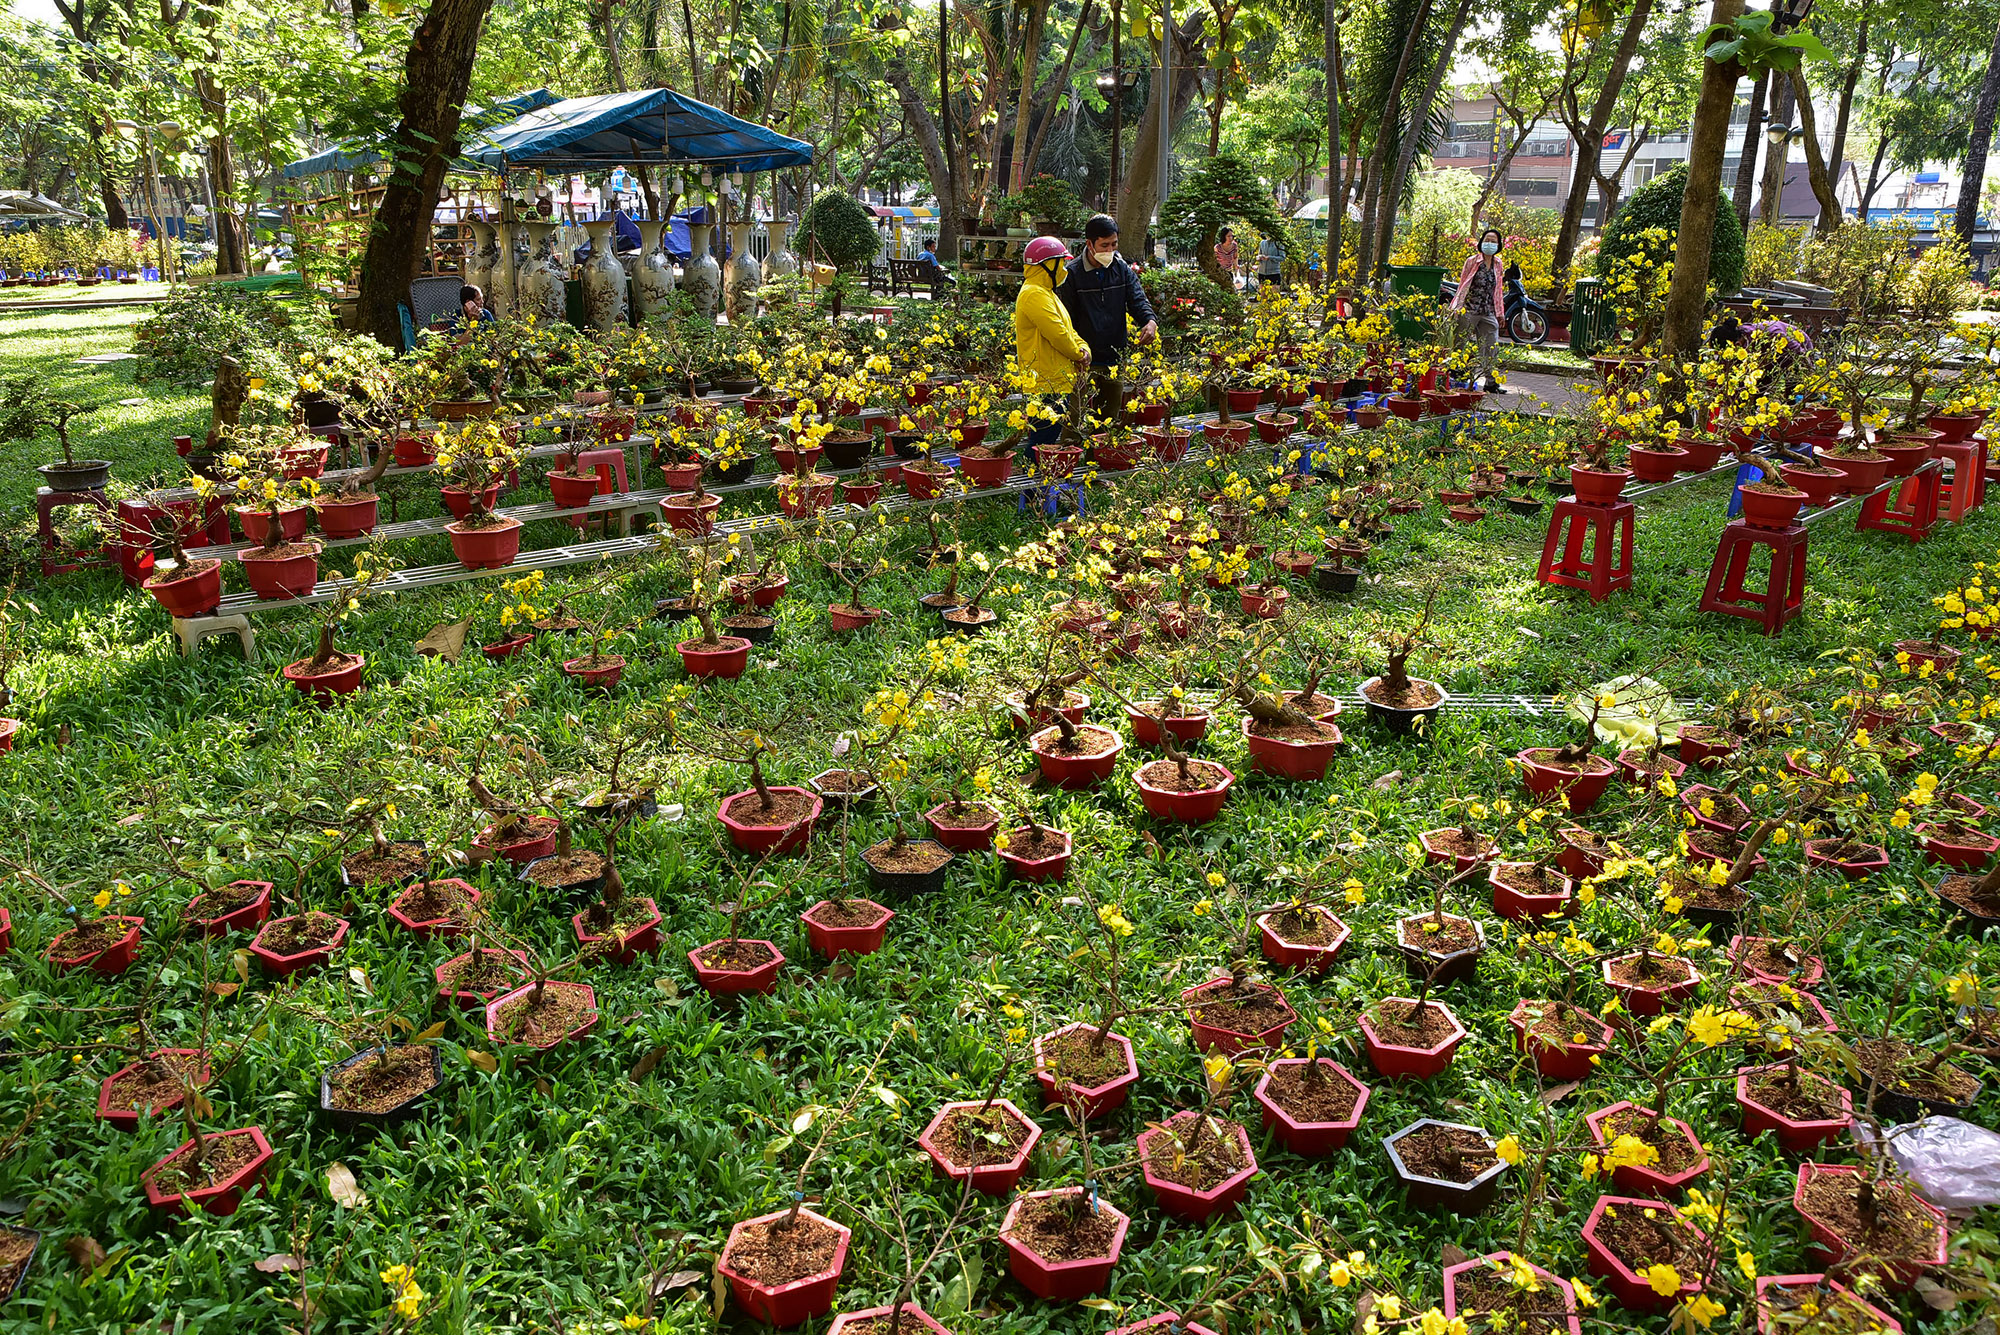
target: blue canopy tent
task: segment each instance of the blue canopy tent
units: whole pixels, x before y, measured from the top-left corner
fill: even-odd
[[[519,114],[554,104],[560,100],[546,89],[538,89],[500,102],[491,108],[467,107],[462,118],[462,132],[468,140],[483,132],[485,126],[508,122]],[[384,160],[384,154],[371,148],[346,148],[335,146],[322,152],[292,163],[282,169],[282,177],[296,179],[335,170],[354,171]],[[478,170],[481,165],[461,159],[453,165],[460,170]]]

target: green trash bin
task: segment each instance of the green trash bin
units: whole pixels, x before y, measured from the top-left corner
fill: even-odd
[[[1573,312],[1570,327],[1570,345],[1572,352],[1581,357],[1591,357],[1612,338],[1615,330],[1615,312],[1604,290],[1603,280],[1595,278],[1580,278],[1574,285]]]
[[[1443,266],[1425,265],[1391,265],[1387,267],[1391,296],[1427,295],[1435,301],[1440,297],[1441,285],[1447,271]],[[1399,316],[1393,326],[1396,336],[1406,339],[1422,338],[1428,331],[1424,323],[1407,316]]]

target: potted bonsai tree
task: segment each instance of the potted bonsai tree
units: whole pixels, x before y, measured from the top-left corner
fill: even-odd
[[[8,378],[0,388],[5,407],[0,409],[0,441],[29,442],[52,432],[57,437],[62,462],[37,465],[37,471],[51,491],[72,493],[102,491],[109,479],[111,463],[100,460],[76,460],[69,434],[72,421],[102,409],[102,402],[75,402],[61,396],[53,378],[45,375],[25,375]]]

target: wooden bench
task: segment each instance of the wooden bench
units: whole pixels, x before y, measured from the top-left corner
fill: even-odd
[[[937,299],[943,283],[935,270],[927,272],[927,267],[920,260],[904,259],[892,259],[888,261],[889,267],[889,294],[892,299],[899,295],[899,288],[907,291],[908,295],[914,297],[922,290],[926,290],[933,300]]]

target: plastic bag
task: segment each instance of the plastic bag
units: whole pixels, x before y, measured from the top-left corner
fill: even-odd
[[[2000,1133],[1948,1116],[1931,1116],[1918,1123],[1898,1127],[1888,1140],[1892,1155],[1929,1201],[1948,1211],[1965,1212],[2000,1203]],[[1856,1137],[1865,1144],[1870,1139],[1865,1124],[1855,1124]]]
[[[1589,719],[1593,701],[1610,696],[1613,702],[1598,711],[1594,730],[1598,740],[1630,749],[1677,742],[1679,728],[1685,717],[1667,689],[1652,679],[1632,673],[1598,684],[1571,698],[1566,707],[1567,716],[1579,722]]]

